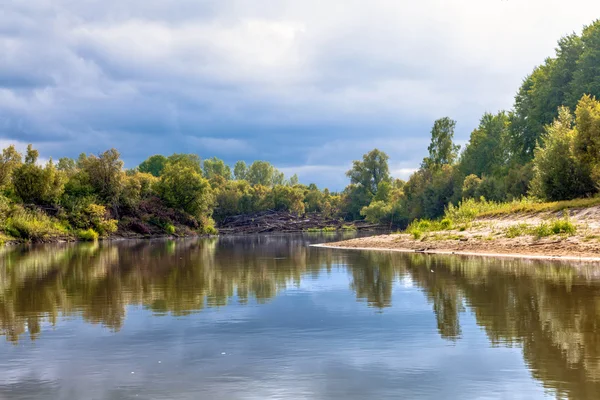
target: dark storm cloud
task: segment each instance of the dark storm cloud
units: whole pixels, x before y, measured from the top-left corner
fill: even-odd
[[[75,156],[80,152],[97,152],[117,146],[128,166],[133,166],[153,153],[196,152],[203,157],[218,156],[230,163],[240,160],[268,159],[289,173],[297,170],[302,180],[340,188],[346,183],[343,174],[352,161],[376,145],[390,153],[392,171],[405,178],[418,165],[426,150],[430,127],[435,118],[448,115],[458,120],[457,140],[464,142],[482,113],[510,107],[513,95],[523,76],[550,54],[559,36],[582,27],[600,6],[592,1],[580,0],[582,13],[564,16],[557,0],[531,2],[538,5],[534,14],[530,4],[463,0],[450,4],[441,0],[407,4],[390,0],[378,0],[366,6],[363,1],[262,1],[133,0],[129,1],[5,0],[0,11],[0,144],[33,142],[45,157]]]

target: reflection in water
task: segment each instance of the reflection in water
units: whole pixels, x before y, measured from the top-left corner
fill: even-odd
[[[392,303],[395,285],[400,281],[409,281],[421,289],[435,316],[439,336],[451,344],[459,344],[464,336],[460,318],[470,312],[493,346],[522,348],[523,357],[533,376],[560,398],[585,399],[600,398],[600,291],[599,270],[589,265],[573,267],[547,262],[434,256],[380,252],[330,250],[306,247],[308,243],[319,238],[289,235],[279,236],[226,237],[217,239],[140,242],[133,241],[23,248],[0,249],[0,331],[10,342],[18,343],[27,331],[32,340],[38,338],[45,322],[56,326],[64,316],[81,317],[84,321],[105,326],[116,332],[126,325],[127,306],[141,305],[155,314],[182,316],[230,304],[265,303],[287,289],[297,287],[306,277],[318,282],[321,274],[328,275],[333,271],[347,271],[350,287],[358,300],[385,313]]]

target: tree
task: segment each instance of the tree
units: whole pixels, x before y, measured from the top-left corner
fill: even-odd
[[[184,162],[177,162],[173,163],[169,162],[164,169],[159,181],[156,185],[156,189],[160,197],[170,206],[188,213],[198,218],[210,215],[211,208],[214,201],[212,192],[209,181],[203,178],[202,176],[194,166]]]
[[[579,100],[582,95],[587,94],[593,96],[600,97],[600,19],[594,22],[583,30],[580,41],[580,53],[575,65],[576,69],[572,74],[572,82],[569,82],[571,91],[570,95],[571,107]]]
[[[178,163],[189,167],[193,169],[198,173],[202,175],[202,164],[201,160],[199,156],[195,154],[185,154],[175,153],[167,158],[167,163],[174,164]]]
[[[79,163],[81,167],[86,173],[90,184],[94,189],[95,193],[104,201],[115,208],[118,204],[118,200],[123,188],[123,184],[124,174],[122,170],[123,166],[123,162],[121,161],[119,152],[114,148],[104,152],[97,156],[93,155],[81,157]]]
[[[13,170],[22,163],[22,158],[21,154],[17,151],[14,145],[11,145],[6,148],[2,150],[2,153],[0,157],[0,188],[7,186],[11,182]]]
[[[532,193],[543,199],[551,201],[566,200],[589,195],[597,191],[590,177],[589,169],[575,157],[573,149],[575,140],[575,133],[572,128],[573,118],[567,107],[562,107],[559,111],[559,115],[552,125],[546,128],[547,132],[535,151],[534,163],[534,177],[532,183]]]
[[[235,163],[234,170],[234,176],[236,180],[245,180],[247,175],[248,169],[248,168],[245,162],[240,160]]]
[[[264,161],[254,161],[250,166],[247,171],[246,178],[252,185],[260,185],[267,186],[282,185],[284,182],[284,174],[277,170],[273,165],[268,162]]]
[[[13,172],[13,185],[15,190],[15,194],[25,203],[40,204],[55,204],[62,193],[64,186],[64,178],[61,172],[56,169],[51,159],[48,162],[44,168],[36,164],[39,156],[39,152],[33,149],[32,145],[28,145],[25,162],[17,167]]]
[[[225,164],[223,160],[213,157],[213,158],[205,160],[203,164],[204,172],[204,178],[211,179],[216,176],[220,176],[229,181],[232,177],[231,168]]]
[[[289,185],[291,186],[295,186],[299,184],[299,179],[297,175],[298,174],[294,174],[289,180]]]
[[[375,149],[364,155],[362,161],[354,160],[352,168],[345,173],[350,179],[352,184],[361,185],[371,197],[376,195],[380,183],[384,181],[390,181],[391,178],[389,172],[388,160],[389,158],[387,154],[377,149]]]
[[[161,155],[153,155],[144,161],[138,166],[138,170],[143,173],[147,173],[151,174],[156,177],[160,176],[168,160],[165,156]]]
[[[509,157],[508,146],[508,138],[509,118],[505,112],[501,112],[495,115],[485,113],[480,122],[479,126],[471,133],[470,140],[460,158],[459,168],[463,176],[474,174],[478,176],[502,174],[502,173],[508,162]]]
[[[423,167],[433,169],[441,167],[443,165],[452,165],[457,157],[460,146],[453,144],[454,130],[456,122],[448,117],[444,117],[435,121],[431,133],[431,142],[428,148],[429,154],[430,155],[423,160]]]
[[[596,182],[600,181],[600,102],[585,94],[578,103],[575,114],[576,116],[576,125],[574,143],[574,147],[575,155],[581,163],[587,166],[592,173],[593,177]]]

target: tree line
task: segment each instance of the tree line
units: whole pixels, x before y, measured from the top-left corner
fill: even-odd
[[[387,171],[387,155],[376,150],[365,156],[364,163],[378,159],[377,172],[373,172],[371,182],[360,183],[360,169],[355,165],[349,175],[353,183],[344,192],[355,201],[351,211],[374,221],[406,223],[417,218],[435,218],[441,216],[449,204],[457,204],[466,199],[485,199],[489,201],[504,202],[528,197],[542,201],[555,201],[594,196],[598,193],[600,181],[600,103],[597,99],[600,95],[600,19],[584,28],[581,35],[572,34],[559,40],[554,57],[550,57],[525,78],[515,97],[513,110],[484,114],[463,150],[453,142],[456,122],[448,117],[438,119],[433,125],[428,153],[418,169],[406,182],[393,182]]]
[[[441,216],[447,206],[470,198],[501,202],[527,197],[551,201],[593,196],[598,193],[600,178],[600,103],[596,98],[600,98],[600,20],[584,28],[581,35],[572,34],[559,40],[555,56],[548,58],[525,79],[517,93],[513,110],[484,114],[463,150],[454,143],[455,121],[448,117],[436,120],[432,128],[428,155],[407,182],[391,178],[387,155],[376,148],[353,163],[347,175],[351,183],[340,193],[299,183],[297,175],[288,178],[267,161],[255,161],[249,165],[240,160],[232,167],[216,157],[203,160],[196,154],[153,155],[133,169],[125,169],[116,148],[97,155],[83,154],[76,159],[62,158],[55,164],[51,158],[44,166],[38,163],[39,153],[30,144],[25,154],[20,154],[13,145],[3,149],[0,158],[0,231],[12,237],[34,238],[73,233],[85,238],[110,235],[119,229],[144,234],[164,232],[168,233],[215,232],[215,223],[231,215],[247,214],[264,210],[279,210],[297,213],[316,212],[348,220],[365,218],[371,222],[404,225],[417,218],[435,218]]]

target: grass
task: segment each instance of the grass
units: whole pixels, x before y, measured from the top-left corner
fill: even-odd
[[[309,228],[305,231],[310,232],[333,232],[337,231],[337,228],[332,226],[327,226],[329,227],[317,228]]]
[[[77,232],[77,236],[80,240],[85,241],[94,241],[98,240],[99,236],[99,234],[94,230],[90,228],[91,229],[84,230],[80,230]]]
[[[457,223],[469,222],[478,217],[490,217],[522,213],[557,212],[577,208],[585,208],[600,205],[600,197],[596,197],[553,202],[540,202],[534,199],[528,198],[517,200],[511,202],[499,203],[482,199],[478,200],[472,199],[462,200],[457,206],[449,205],[445,213],[445,217]]]
[[[42,240],[50,237],[63,236],[67,236],[68,232],[67,228],[56,220],[40,212],[26,210],[18,205],[4,223],[4,231],[12,237],[29,240]]]
[[[567,236],[574,235],[578,229],[569,219],[565,218],[566,219],[556,219],[546,222],[542,222],[537,225],[531,225],[524,223],[522,223],[511,226],[506,230],[505,235],[508,238],[514,238],[519,236],[532,235],[540,238],[555,235],[563,235]]]

